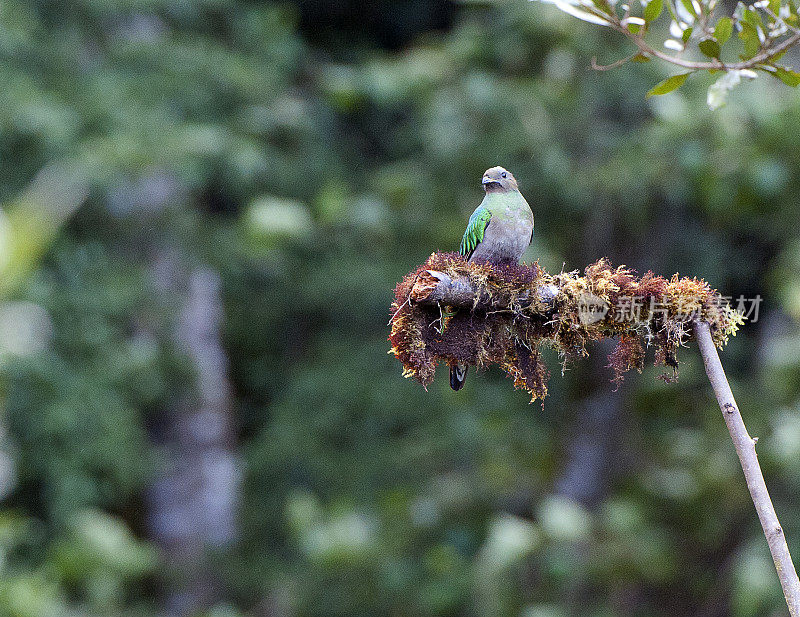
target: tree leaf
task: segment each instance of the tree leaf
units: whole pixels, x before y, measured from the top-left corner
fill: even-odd
[[[710,39],[705,39],[699,42],[698,46],[701,52],[705,55],[712,58],[719,58],[721,51],[720,44],[716,40],[709,38]]]
[[[662,95],[674,91],[683,85],[690,73],[688,72],[671,76],[656,85],[646,94],[646,98],[650,98],[652,96]]]
[[[797,87],[800,83],[800,73],[794,71],[785,67],[776,66],[774,72],[770,72],[770,74],[781,80],[784,83],[792,87]]]
[[[774,55],[769,57],[768,61],[771,63],[777,62],[779,60],[785,55],[787,50],[783,50],[778,53]]]
[[[641,53],[639,53],[632,57],[631,60],[632,62],[643,63],[650,62],[651,59],[647,56]]]
[[[742,21],[750,24],[754,26],[754,27],[763,26],[763,22],[760,14],[754,10],[747,7],[743,12],[742,17]]]
[[[739,38],[743,41],[745,50],[743,57],[745,60],[754,57],[760,48],[761,44],[756,27],[750,23],[743,20],[740,25],[742,29],[739,33]]]
[[[683,31],[682,38],[683,43],[686,44],[692,35],[693,29],[694,28],[690,27]]]
[[[663,0],[650,0],[644,10],[644,17],[645,21],[649,23],[653,21],[659,17],[663,10]]]
[[[592,0],[594,6],[603,12],[607,14],[612,15],[613,13],[613,9],[607,0]]]
[[[681,0],[681,3],[686,10],[692,17],[697,18],[697,13],[695,9],[691,0]]]
[[[731,37],[733,30],[733,22],[731,18],[727,17],[723,17],[718,21],[714,31],[714,37],[722,47]]]

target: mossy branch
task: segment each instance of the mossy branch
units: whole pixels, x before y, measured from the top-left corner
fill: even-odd
[[[656,363],[673,369],[662,377],[671,381],[677,374],[677,350],[692,337],[692,321],[698,317],[710,323],[715,344],[722,345],[743,320],[705,281],[676,275],[669,279],[648,272],[640,277],[625,266],[612,267],[605,259],[587,267],[583,275],[573,272],[549,275],[538,264],[500,265],[468,262],[457,253],[434,253],[426,262],[407,275],[396,288],[391,321],[392,351],[402,362],[405,376],[414,377],[424,385],[432,382],[438,362],[486,367],[496,363],[514,379],[514,385],[529,391],[533,400],[546,397],[548,373],[539,355],[541,345],[556,349],[564,362],[588,354],[587,344],[609,336],[617,339],[617,347],[608,358],[614,381],[621,381],[626,370],[643,368],[646,347],[654,346]]]
[[[707,323],[699,322],[695,325],[695,333],[707,373],[733,442],[743,470],[748,488],[768,544],[790,613],[791,617],[800,617],[800,583],[787,544],[785,537],[769,495],[758,460],[755,448],[757,440],[750,437],[728,383]]]

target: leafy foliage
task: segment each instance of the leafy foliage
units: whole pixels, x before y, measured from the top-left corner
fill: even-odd
[[[786,51],[800,42],[800,22],[794,0],[761,0],[749,6],[740,1],[731,16],[718,16],[717,0],[666,0],[670,18],[668,39],[663,40],[663,33],[657,30],[653,36],[649,36],[663,10],[663,0],[642,1],[642,17],[634,16],[630,4],[618,4],[615,0],[599,2],[595,0],[541,0],[553,3],[564,12],[589,22],[615,29],[631,40],[639,48],[637,53],[606,68],[615,67],[639,57],[654,57],[690,70],[666,79],[651,89],[646,96],[666,94],[680,87],[689,73],[704,71],[713,74],[723,71],[737,75],[746,71],[753,78],[757,77],[757,70],[772,74],[788,85],[796,87],[791,68],[776,64]],[[729,90],[740,81],[724,75],[709,89],[708,104],[712,110],[723,106]],[[731,59],[730,46],[725,47],[735,29],[742,46],[738,51],[738,60]],[[695,47],[709,62],[691,61],[681,55]],[[670,55],[649,42],[651,38],[662,38],[663,46],[679,55]]]
[[[677,89],[683,85],[690,73],[681,73],[667,78],[648,91],[647,97],[666,94]]]

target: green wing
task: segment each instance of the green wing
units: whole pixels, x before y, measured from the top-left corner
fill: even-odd
[[[485,231],[491,219],[491,212],[483,206],[479,206],[469,218],[468,224],[460,245],[460,253],[469,258],[477,247],[479,243],[483,240]]]

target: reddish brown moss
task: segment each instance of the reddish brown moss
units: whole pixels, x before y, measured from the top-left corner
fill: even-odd
[[[514,346],[514,351],[506,354],[506,358],[500,365],[514,381],[514,387],[528,391],[532,396],[531,402],[537,398],[544,400],[547,394],[547,384],[549,380],[549,372],[546,367],[537,348],[530,349],[518,342]]]
[[[696,317],[709,322],[715,343],[722,346],[743,321],[704,280],[674,276],[669,280],[649,272],[640,277],[624,266],[614,268],[605,258],[587,267],[583,277],[574,272],[551,276],[535,264],[494,266],[486,263],[468,263],[458,253],[434,253],[426,262],[407,275],[396,287],[391,320],[391,350],[403,364],[405,376],[413,376],[425,385],[431,382],[438,362],[486,367],[496,363],[513,378],[515,386],[529,391],[533,400],[546,396],[549,373],[540,358],[539,346],[545,344],[554,347],[565,361],[588,354],[588,343],[610,336],[618,338],[617,347],[608,358],[614,381],[620,384],[626,371],[643,367],[645,346],[654,345],[656,364],[673,368],[672,380],[677,374],[677,349],[691,337],[691,323]],[[466,276],[477,291],[476,305],[470,310],[416,303],[414,299],[425,298],[438,281],[428,270],[443,272],[452,277]],[[558,290],[556,297],[546,306],[535,300],[535,291],[542,285],[554,285]]]
[[[613,369],[614,375],[612,380],[618,387],[624,379],[624,373],[632,369],[636,369],[639,373],[643,370],[645,355],[645,350],[640,337],[630,334],[624,334],[619,337],[614,351],[608,357],[609,363],[607,367]]]

